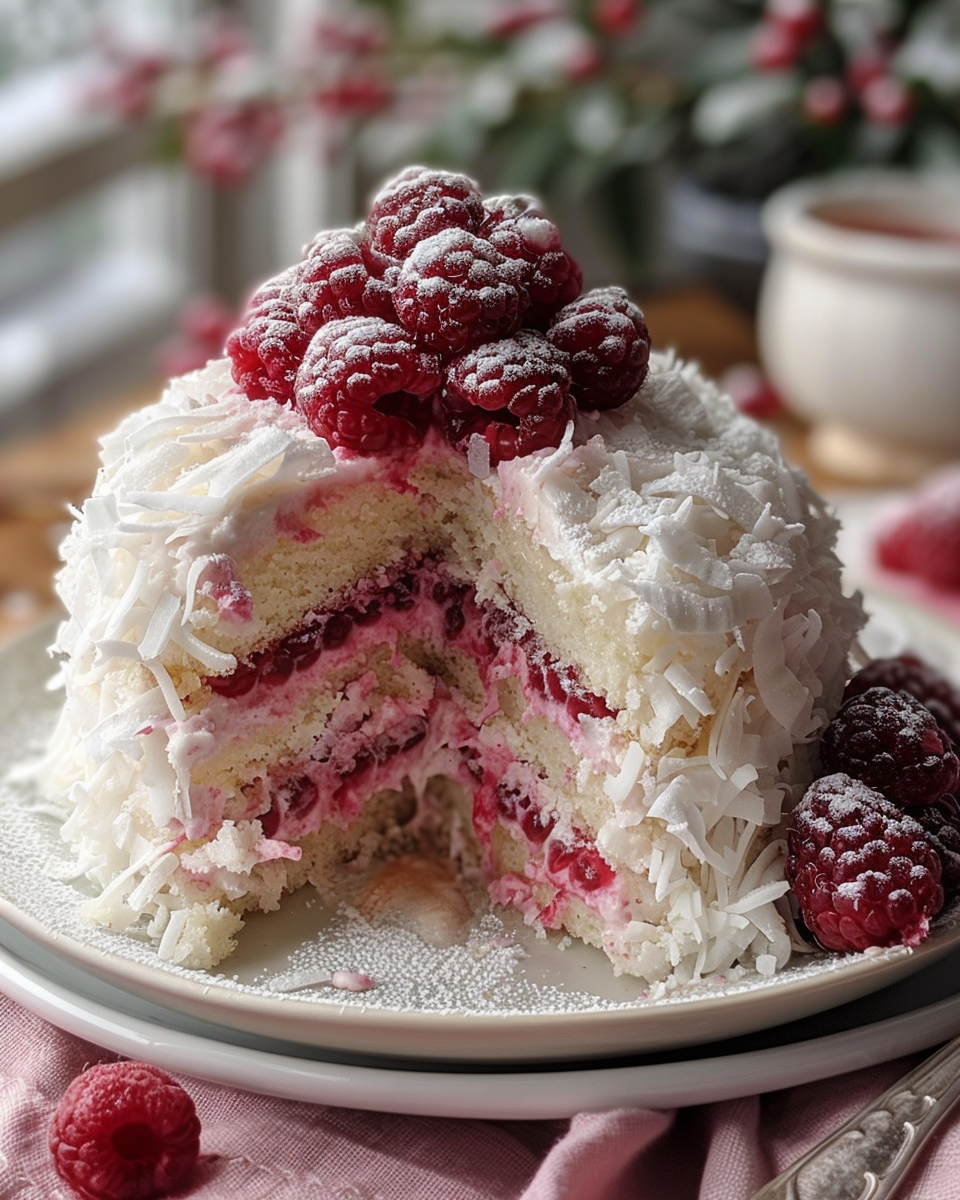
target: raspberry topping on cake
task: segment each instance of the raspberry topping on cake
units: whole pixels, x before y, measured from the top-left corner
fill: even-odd
[[[940,859],[921,825],[864,783],[839,772],[813,782],[794,812],[788,838],[787,874],[793,888],[805,923],[820,944],[833,951],[860,951],[872,946],[917,945],[926,937],[930,921],[943,906]]]
[[[570,383],[565,356],[535,330],[521,330],[512,338],[485,344],[453,361],[448,369],[442,393],[441,405],[447,438],[455,448],[466,451],[470,438],[477,434],[489,444],[491,465],[537,449],[558,445],[576,410],[569,393]]]
[[[462,229],[447,229],[418,243],[400,269],[393,299],[399,321],[424,345],[447,354],[459,354],[487,341],[510,335],[520,328],[529,301],[525,285],[531,274],[526,261],[506,258],[488,241]]]
[[[529,307],[525,316],[525,324],[531,327],[545,329],[556,312],[580,295],[582,288],[582,270],[573,258],[564,250],[559,229],[541,210],[533,198],[521,195],[491,198],[483,203],[487,214],[479,232],[506,257],[523,260],[531,264],[533,271],[528,283]]]
[[[294,379],[312,335],[326,323],[348,316],[369,315],[395,321],[390,282],[397,270],[377,258],[360,230],[338,229],[320,232],[306,249],[302,261],[264,284],[249,301],[244,326],[229,336],[226,350],[233,362],[233,377],[252,400],[271,396],[287,404],[292,400]]]
[[[321,232],[305,250],[303,261],[264,285],[250,301],[243,326],[227,339],[234,380],[250,399],[292,403],[307,416],[310,428],[335,446],[361,455],[407,450],[422,443],[432,422],[465,455],[479,438],[487,445],[482,459],[492,465],[560,443],[577,412],[614,408],[632,398],[647,376],[650,342],[642,313],[621,288],[598,289],[582,297],[582,270],[562,245],[560,231],[530,196],[503,196],[484,201],[476,184],[464,175],[413,166],[383,187],[360,227]],[[444,399],[434,407],[426,398],[438,383],[395,382],[398,352],[416,376],[446,375]],[[340,321],[374,318],[404,335],[352,331],[347,365]]]
[[[84,1200],[140,1200],[163,1195],[185,1182],[199,1155],[200,1125],[193,1102],[181,1085],[161,1070],[141,1062],[124,1061],[93,1066],[74,1079],[65,1092],[56,1111],[48,1140],[58,1175]]]
[[[361,453],[377,453],[397,445],[408,446],[420,444],[429,424],[431,412],[429,397],[441,384],[440,359],[416,345],[405,330],[378,317],[352,317],[328,323],[315,334],[297,374],[295,385],[295,405],[306,417],[311,429],[331,443]]]
[[[404,260],[421,241],[442,231],[455,228],[474,232],[478,231],[483,215],[483,198],[474,181],[463,175],[414,166],[403,171],[381,189],[372,202],[367,221],[372,249],[398,261]]]
[[[948,735],[956,747],[960,745],[960,694],[951,681],[930,665],[912,654],[874,659],[858,671],[847,684],[844,693],[844,700],[876,686],[907,692],[920,701],[933,715],[942,731]]]
[[[879,790],[890,800],[902,805],[920,805],[934,802],[955,789],[960,778],[960,759],[928,709],[909,693],[874,686],[846,700],[822,736],[820,744],[821,765],[826,774],[844,772]]]
[[[291,267],[282,274],[266,282],[254,294],[248,304],[243,326],[228,337],[225,349],[231,360],[233,379],[252,401],[273,398],[285,404],[292,400],[294,379],[310,338],[301,326],[298,317],[298,301],[294,291],[298,267]]]
[[[395,321],[389,275],[396,272],[386,262],[378,260],[361,231],[346,229],[320,232],[305,250],[303,260],[297,269],[294,293],[299,324],[310,335],[330,321],[349,316],[369,315]]]
[[[649,363],[650,340],[642,312],[619,286],[594,289],[562,308],[552,320],[546,333],[549,340],[569,355],[573,395],[579,407],[590,410],[610,409],[622,405],[638,390],[646,377]]]

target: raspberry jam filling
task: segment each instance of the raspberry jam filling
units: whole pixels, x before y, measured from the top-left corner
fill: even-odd
[[[483,719],[470,719],[456,691],[437,680],[431,695],[405,700],[387,696],[370,705],[378,684],[372,671],[365,671],[345,688],[344,699],[325,734],[309,753],[263,779],[255,779],[247,790],[245,817],[259,819],[266,840],[295,840],[317,830],[327,820],[347,828],[359,815],[368,797],[383,789],[400,790],[405,779],[443,774],[462,782],[474,796],[474,825],[482,845],[489,846],[493,826],[501,825],[527,844],[537,878],[556,890],[549,910],[556,916],[574,895],[591,904],[614,884],[614,873],[582,831],[560,826],[535,786],[506,786],[503,771],[525,771],[504,748],[485,745]],[[292,688],[310,690],[317,671],[340,670],[371,648],[410,637],[427,653],[454,646],[475,661],[486,695],[485,714],[498,710],[500,680],[516,680],[531,713],[547,716],[576,739],[582,736],[580,717],[599,719],[616,716],[601,696],[584,687],[575,670],[552,655],[519,614],[476,603],[475,589],[453,576],[438,556],[430,554],[403,562],[345,594],[336,608],[311,614],[299,629],[251,656],[228,675],[208,677],[206,683],[228,706],[220,729],[236,732],[278,710],[277,701]]]
[[[459,644],[474,657],[485,684],[496,677],[496,667],[516,666],[515,657],[519,651],[521,684],[527,699],[537,698],[540,710],[549,709],[569,734],[577,735],[579,717],[603,718],[616,716],[603,697],[584,687],[574,667],[563,663],[546,649],[541,640],[515,612],[500,610],[487,603],[477,606],[474,588],[454,578],[436,556],[428,555],[416,560],[408,560],[377,582],[371,581],[354,588],[338,608],[311,614],[305,624],[270,647],[256,652],[227,675],[208,676],[205,682],[215,694],[232,699],[245,696],[258,686],[273,688],[285,684],[295,673],[309,670],[328,652],[347,647],[356,633],[381,623],[396,625],[402,633],[419,633],[425,640]]]
[[[310,771],[286,776],[268,784],[269,808],[258,816],[266,838],[297,838],[315,830],[326,819],[348,826],[358,815],[364,798],[386,787],[398,789],[410,763],[407,756],[425,742],[430,725],[425,715],[398,715],[378,733],[369,734],[362,724],[352,734],[340,737],[330,752],[310,762]]]
[[[485,780],[485,786],[480,789],[482,799],[493,811],[493,819],[525,839],[532,859],[536,864],[531,873],[555,889],[555,894],[547,909],[538,911],[537,918],[548,927],[558,924],[569,899],[575,896],[592,906],[597,892],[613,890],[616,874],[604,859],[593,841],[578,828],[560,828],[555,812],[548,811],[531,788],[521,788],[502,781],[497,784]]]

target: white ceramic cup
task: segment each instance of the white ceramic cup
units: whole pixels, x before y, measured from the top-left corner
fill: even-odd
[[[960,455],[960,177],[881,170],[837,174],[791,184],[773,195],[763,209],[764,228],[771,250],[758,302],[757,329],[763,367],[789,410],[812,425],[811,452],[821,465],[851,477],[915,475],[927,465]]]

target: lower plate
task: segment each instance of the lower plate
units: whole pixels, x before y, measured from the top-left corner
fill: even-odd
[[[597,1062],[503,1069],[451,1067],[445,1071],[428,1062],[398,1065],[346,1055],[334,1060],[316,1049],[219,1028],[164,1009],[67,966],[0,922],[0,988],[31,1011],[71,1033],[120,1054],[148,1061],[169,1071],[287,1099],[403,1114],[497,1120],[565,1118],[580,1112],[625,1107],[670,1107],[710,1103],[813,1082],[926,1049],[960,1033],[960,951],[861,1001],[768,1032],[683,1051]],[[19,948],[40,961],[28,963],[17,954]]]

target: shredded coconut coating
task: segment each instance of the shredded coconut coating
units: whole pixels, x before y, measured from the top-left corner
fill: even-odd
[[[587,682],[619,712],[615,719],[580,718],[581,769],[571,788],[597,794],[596,844],[611,865],[643,875],[653,898],[646,911],[611,927],[605,946],[616,967],[651,979],[696,980],[747,961],[767,975],[787,963],[792,945],[778,905],[787,889],[778,822],[809,779],[805,752],[839,704],[850,646],[864,620],[858,599],[841,595],[835,520],[799,475],[785,464],[773,436],[742,415],[693,368],[656,353],[641,393],[620,410],[579,416],[561,446],[491,466],[479,455],[465,463],[428,440],[409,478],[438,477],[463,500],[465,529],[493,531],[498,556],[478,573],[478,593],[507,592],[563,660],[577,664]],[[379,461],[334,454],[291,409],[237,395],[222,362],[172,384],[159,403],[129,418],[103,442],[103,467],[64,544],[59,589],[68,613],[53,650],[62,657],[67,700],[49,760],[80,870],[104,889],[86,908],[91,918],[118,929],[144,923],[167,958],[206,966],[227,950],[241,921],[225,901],[251,884],[252,868],[272,905],[282,889],[284,847],[263,837],[256,820],[211,831],[191,799],[192,728],[183,701],[206,675],[227,673],[263,630],[240,565],[307,509],[334,505],[351,487],[377,480],[400,487]],[[513,570],[511,546],[525,565]]]

